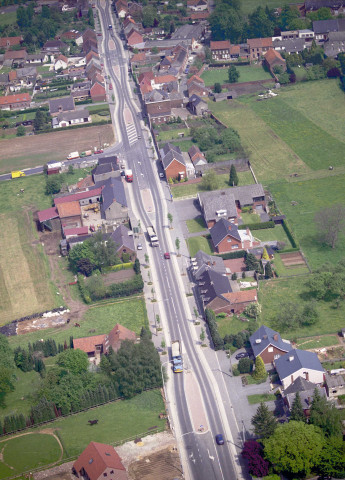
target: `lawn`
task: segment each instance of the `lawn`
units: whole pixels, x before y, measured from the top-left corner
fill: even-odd
[[[177,185],[172,185],[171,190],[174,198],[178,198],[192,195],[196,196],[198,192],[204,191],[201,182],[200,183],[186,184],[182,183]],[[242,172],[237,172],[239,180],[239,185],[253,184],[254,182],[253,178],[250,171],[246,171]],[[229,174],[221,174],[217,175],[218,181],[217,189],[223,189],[230,188],[229,183]]]
[[[275,401],[275,395],[273,394],[265,393],[263,394],[257,394],[247,395],[247,398],[250,405],[257,404],[263,402]]]
[[[284,277],[296,275],[304,275],[309,273],[309,268],[305,265],[294,266],[290,267],[286,267],[283,263],[279,254],[280,253],[275,253],[274,260],[273,259],[274,268],[277,273],[280,277]]]
[[[0,14],[0,27],[7,25],[15,24],[17,20],[17,18],[16,11],[12,11],[14,12],[11,12]]]
[[[218,317],[216,317],[217,324],[219,333],[222,338],[226,335],[236,334],[243,330],[247,327],[248,323],[246,322],[241,321],[237,316],[233,315],[234,316],[228,316],[224,318]]]
[[[183,133],[185,137],[188,137],[190,132],[189,129],[185,128],[182,124],[180,129],[173,129],[165,131],[161,130],[160,130],[158,135],[157,136],[157,141],[160,142],[165,142],[169,141],[173,139],[178,139],[182,137],[178,133]]]
[[[200,217],[194,218],[196,219],[187,220],[186,223],[188,230],[190,233],[194,233],[201,232],[207,230],[204,219],[201,215]]]
[[[261,6],[265,8],[268,5],[269,9],[282,7],[283,4],[281,0],[245,0],[241,2],[241,9],[243,13],[247,15],[253,12],[257,7]],[[288,5],[297,4],[297,2],[293,1]]]
[[[258,320],[259,325],[264,324],[271,328],[275,329],[275,319],[279,318],[282,307],[286,302],[295,304],[303,307],[310,299],[309,290],[306,284],[311,276],[303,276],[260,282],[259,297],[259,302],[262,306],[262,312]],[[316,308],[319,315],[319,319],[314,325],[299,327],[295,329],[284,332],[280,332],[282,336],[290,340],[297,338],[300,340],[304,337],[308,338],[317,335],[331,334],[339,332],[344,325],[344,304],[342,303],[339,308],[333,308],[332,302],[317,301]]]
[[[344,236],[340,237],[337,247],[333,249],[320,243],[317,232],[315,221],[315,216],[318,211],[338,203],[344,204],[345,200],[345,175],[334,176],[304,181],[291,182],[291,183],[284,182],[274,183],[270,185],[270,190],[281,211],[286,214],[292,229],[312,269],[318,268],[326,262],[336,263],[341,259],[345,257],[345,240]],[[292,205],[292,201],[297,203]]]
[[[251,81],[272,79],[272,75],[260,66],[255,66],[245,65],[241,66],[235,65],[236,69],[240,74],[239,78],[238,83]],[[224,84],[229,83],[228,76],[228,68],[213,68],[203,72],[201,76],[207,86],[212,86],[216,83]]]
[[[35,394],[40,382],[40,375],[34,371],[24,373],[18,368],[15,373],[16,379],[14,383],[15,390],[6,394],[4,400],[5,406],[0,408],[0,417],[4,418],[5,416],[9,415],[22,413],[27,416],[30,412],[32,403],[32,395]]]
[[[266,182],[276,180],[294,172],[302,173],[306,173],[311,170],[280,137],[269,126],[262,118],[253,111],[250,104],[241,103],[235,99],[230,102],[208,102],[209,107],[216,117],[226,125],[231,127],[237,130],[241,138],[242,145],[249,153],[250,160],[256,176],[260,182]]]
[[[297,82],[298,81],[302,81],[305,80],[307,72],[307,70],[302,64],[301,66],[297,66],[293,68],[293,72],[295,73]],[[316,81],[315,83],[317,83]]]
[[[285,242],[286,244],[286,248],[290,248],[292,247],[290,242],[287,236],[286,235],[285,231],[281,225],[277,225],[273,228],[269,228],[260,230],[253,230],[252,233],[254,237],[258,239],[262,242],[269,241],[278,241]]]
[[[241,213],[241,216],[244,224],[248,224],[259,223],[261,222],[260,215],[252,213],[253,214],[247,213]]]
[[[141,328],[148,325],[147,313],[143,298],[135,298],[133,299],[114,300],[114,303],[94,306],[88,309],[80,323],[80,328],[76,328],[70,324],[60,328],[52,328],[17,336],[11,337],[9,339],[11,346],[26,346],[27,343],[36,341],[40,339],[54,338],[57,343],[64,343],[65,339],[68,343],[70,335],[76,338],[87,337],[93,335],[106,334],[118,323],[140,334]]]
[[[203,236],[200,236],[196,237],[191,237],[186,239],[187,244],[189,251],[191,257],[195,257],[195,254],[200,250],[204,251],[207,254],[211,255],[213,254],[213,250],[211,245],[211,241],[206,238]]]
[[[195,143],[191,140],[182,140],[178,141],[172,141],[171,143],[174,145],[179,147],[182,152],[188,152],[189,149],[193,146],[195,146]]]
[[[308,350],[326,347],[333,346],[338,346],[339,344],[338,336],[336,335],[327,335],[325,336],[320,336],[309,339],[301,339],[297,344],[298,348],[300,348],[304,350]]]

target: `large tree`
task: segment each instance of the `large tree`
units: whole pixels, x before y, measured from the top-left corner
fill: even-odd
[[[253,430],[256,436],[260,438],[269,438],[274,432],[277,426],[277,422],[272,412],[268,408],[266,404],[262,402],[259,406],[254,416],[252,417],[251,422],[253,426]]]
[[[238,71],[234,65],[231,65],[228,70],[228,77],[229,83],[236,83],[238,80],[240,75]]]
[[[267,371],[266,371],[264,363],[260,355],[258,355],[255,360],[255,369],[253,373],[253,377],[258,380],[263,380],[267,378]]]
[[[341,416],[340,412],[334,405],[329,403],[326,398],[321,396],[317,388],[314,391],[313,399],[311,407],[310,412],[309,422],[315,426],[320,428],[327,437],[336,436],[340,436],[342,431]]]
[[[219,182],[218,183],[218,178],[214,170],[210,169],[211,170],[208,170],[206,174],[203,175],[201,184],[204,190],[213,190],[217,189]]]
[[[59,354],[57,364],[73,374],[78,375],[84,372],[86,372],[89,365],[89,362],[87,354],[81,350],[77,349],[76,350],[72,349],[68,349],[63,352]]]
[[[305,416],[300,396],[299,392],[297,392],[293,401],[291,409],[290,420],[306,422],[306,416]]]
[[[283,472],[288,475],[301,476],[309,475],[312,470],[318,465],[322,449],[324,445],[324,438],[317,428],[312,425],[309,425],[302,422],[291,421],[277,427],[273,435],[264,441],[264,452],[265,456],[270,463],[274,465],[275,470],[280,473]]]
[[[14,359],[14,354],[12,350],[9,345],[8,338],[0,333],[0,402],[3,403],[3,397],[5,393],[7,393],[13,389],[14,373],[15,366]]]
[[[229,181],[229,185],[232,186],[237,186],[238,184],[238,178],[236,168],[234,164],[232,164],[230,170]]]
[[[345,478],[345,443],[341,437],[331,437],[327,439],[321,452],[321,456],[318,463],[318,470],[320,474],[324,477]]]
[[[332,248],[335,248],[338,242],[340,235],[345,232],[345,204],[336,204],[318,212],[315,216],[315,220],[319,236],[320,241],[328,245]]]
[[[219,3],[209,18],[209,22],[211,27],[212,33],[212,38],[215,40],[220,40],[229,39],[233,43],[237,43],[241,40],[243,32],[243,20],[240,13],[230,6],[224,3]]]

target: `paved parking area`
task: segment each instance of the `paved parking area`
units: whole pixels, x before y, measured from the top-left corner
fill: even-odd
[[[180,200],[176,200],[174,203],[175,209],[177,213],[179,221],[183,221],[194,218],[201,215],[201,212],[198,200],[195,198],[191,198],[193,199]]]

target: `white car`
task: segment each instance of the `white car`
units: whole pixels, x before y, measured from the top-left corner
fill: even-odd
[[[164,173],[160,172],[159,175],[160,178],[164,178]]]
[[[138,243],[137,246],[137,250],[142,250],[143,248],[142,244],[140,243]]]

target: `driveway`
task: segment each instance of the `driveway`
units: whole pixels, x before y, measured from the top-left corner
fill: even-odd
[[[184,237],[186,238],[190,236],[198,236],[202,233],[190,234],[186,225],[186,220],[193,219],[201,216],[201,212],[198,200],[196,199],[185,199],[187,200],[175,201],[174,204],[177,216],[176,222],[178,221]]]

